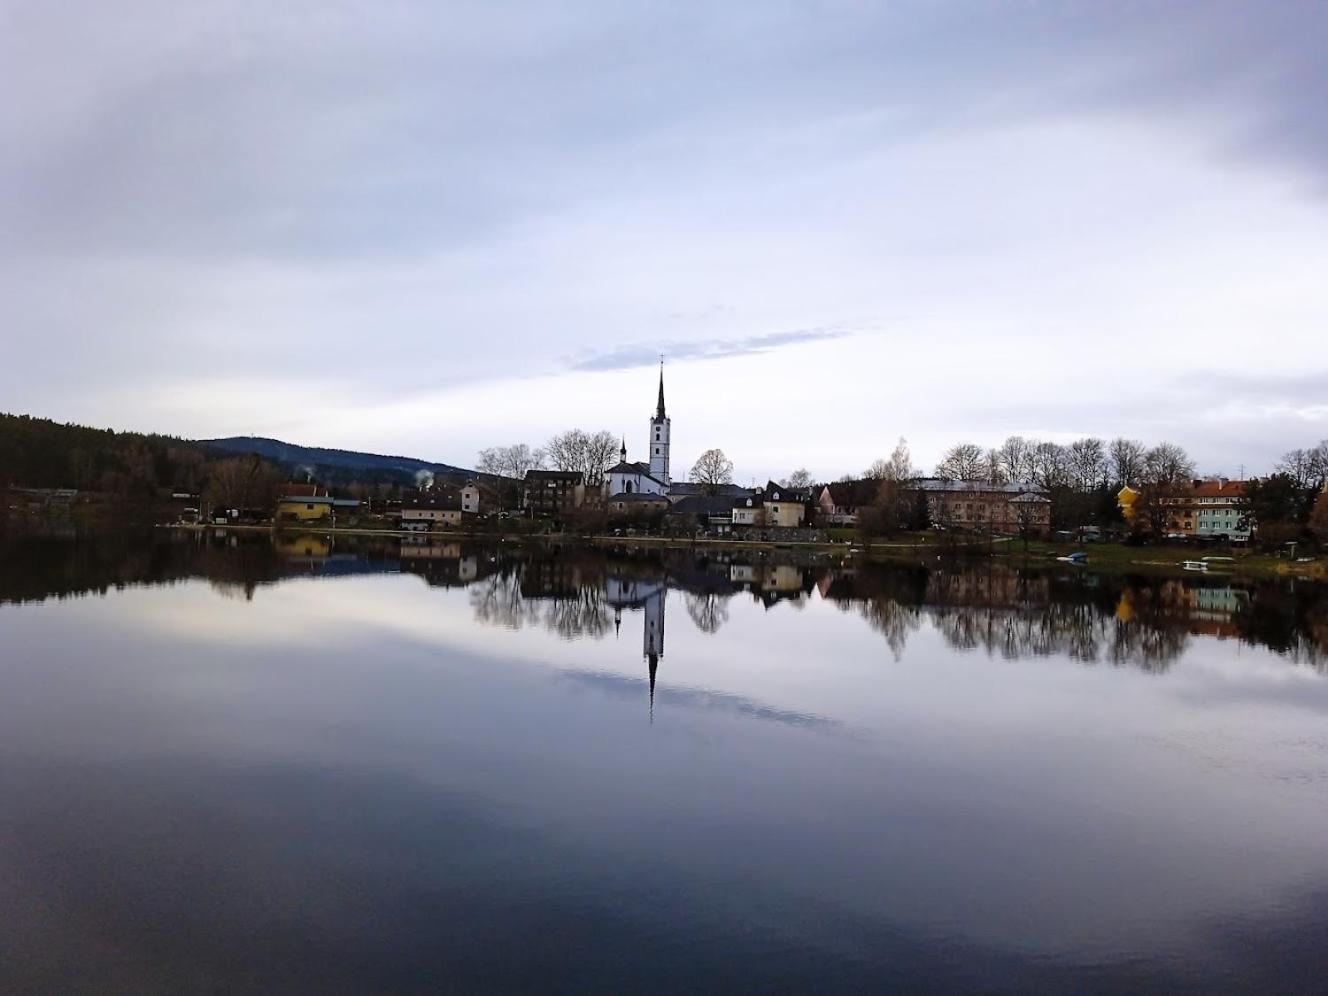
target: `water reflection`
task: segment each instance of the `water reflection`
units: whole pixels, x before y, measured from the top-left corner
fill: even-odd
[[[938,632],[950,648],[1007,659],[1060,655],[1087,665],[1106,664],[1164,673],[1199,636],[1269,647],[1293,663],[1328,672],[1328,594],[1314,584],[1094,575],[1083,571],[1025,570],[990,562],[934,566],[847,565],[837,558],[694,554],[688,551],[609,550],[431,541],[428,537],[348,539],[316,534],[165,533],[157,532],[79,538],[24,538],[1,542],[0,603],[97,594],[135,584],[159,585],[201,576],[224,597],[251,600],[260,589],[296,577],[331,577],[370,573],[414,574],[432,587],[466,589],[477,622],[515,630],[536,625],[567,641],[621,635],[624,613],[641,615],[642,655],[652,679],[664,654],[668,593],[677,592],[692,624],[703,634],[718,634],[729,620],[732,601],[744,597],[768,609],[804,607],[812,597],[859,615],[881,636],[897,661],[923,628]]]
[[[862,566],[827,558],[338,539],[325,536],[155,534],[0,544],[4,696],[0,698],[0,852],[9,918],[0,931],[0,987],[7,991],[404,989],[645,991],[823,988],[860,991],[1312,991],[1323,977],[1325,754],[1324,597],[1318,588],[1011,570],[1001,565]],[[75,604],[15,606],[83,595]]]

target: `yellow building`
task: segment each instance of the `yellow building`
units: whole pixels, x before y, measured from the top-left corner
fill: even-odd
[[[1118,506],[1124,519],[1128,524],[1132,519],[1134,512],[1134,505],[1141,493],[1128,485],[1124,485],[1117,494]]]
[[[278,499],[275,515],[276,522],[306,522],[329,519],[333,516],[333,499],[328,496],[317,496],[313,495],[299,496],[284,495]]]
[[[804,502],[773,482],[769,482],[762,496],[764,513],[765,525],[769,527],[800,527],[803,523],[806,510]]]

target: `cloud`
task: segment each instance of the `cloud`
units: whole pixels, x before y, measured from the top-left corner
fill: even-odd
[[[662,356],[667,360],[702,360],[723,359],[769,352],[783,347],[839,339],[850,334],[841,329],[809,329],[750,336],[729,340],[687,341],[672,340],[656,343],[636,343],[604,351],[587,351],[568,362],[572,370],[601,371],[625,369],[656,364]]]

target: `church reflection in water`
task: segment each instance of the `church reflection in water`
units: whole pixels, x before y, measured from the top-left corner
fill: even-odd
[[[210,533],[157,531],[148,537],[116,534],[68,539],[40,536],[0,540],[0,604],[107,591],[115,585],[158,584],[200,577],[226,597],[253,600],[263,589],[293,578],[363,574],[412,574],[434,589],[462,589],[478,623],[511,629],[540,626],[563,640],[623,638],[641,625],[640,652],[653,709],[670,596],[701,634],[716,635],[739,603],[782,612],[814,604],[858,614],[880,635],[896,659],[924,626],[953,648],[1005,659],[1057,655],[1088,665],[1104,663],[1162,673],[1196,640],[1233,640],[1269,648],[1291,662],[1328,674],[1328,589],[1315,583],[1101,574],[1053,566],[1021,568],[994,561],[906,564],[860,563],[840,557],[742,551],[601,549],[572,545],[498,544],[429,537],[336,538],[328,534],[245,534],[219,530]]]

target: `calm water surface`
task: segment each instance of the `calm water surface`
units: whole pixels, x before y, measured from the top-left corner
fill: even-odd
[[[910,568],[577,551],[160,535],[0,542],[0,987],[7,991],[683,991],[687,990],[1324,991],[1328,974],[1328,596],[1313,587],[1146,580],[977,566]]]

